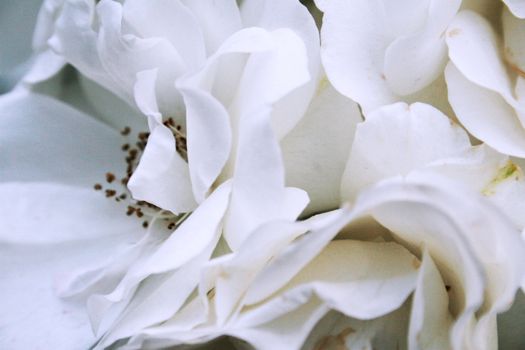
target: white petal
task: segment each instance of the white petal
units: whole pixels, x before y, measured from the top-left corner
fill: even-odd
[[[317,87],[317,79],[320,72],[319,33],[312,16],[303,5],[293,0],[277,0],[257,1],[250,0],[242,2],[241,11],[244,26],[258,26],[270,30],[285,28],[290,29],[301,38],[306,48],[308,59],[308,68],[311,80],[286,96],[274,106],[272,119],[274,129],[279,139],[291,131],[304,114],[309,102]]]
[[[246,294],[243,300],[244,304],[254,304],[263,300],[271,295],[288,283],[288,281],[313,259],[349,221],[348,214],[345,210],[337,210],[321,216],[312,218],[314,220],[312,232],[295,243],[291,245],[274,259],[272,263],[265,267],[257,276],[252,285],[258,288],[251,288]],[[320,223],[315,224],[316,220]]]
[[[452,319],[448,309],[448,297],[446,288],[437,268],[430,256],[426,251],[423,255],[422,264],[419,271],[417,286],[413,297],[409,333],[409,349],[445,349],[450,348],[449,335]]]
[[[64,66],[66,62],[64,58],[58,55],[50,49],[47,42],[53,34],[54,30],[55,22],[63,6],[64,0],[44,0],[37,17],[32,46],[36,56],[33,65],[29,71],[24,77],[24,83],[34,84],[46,80],[61,70]]]
[[[186,67],[184,68],[189,70],[197,68],[203,64],[206,56],[203,34],[197,21],[191,11],[178,0],[156,0],[145,2],[138,0],[127,0],[123,5],[123,19],[143,38],[163,38],[168,40],[178,52],[184,61]]]
[[[521,283],[525,266],[524,252],[525,248],[518,231],[507,218],[488,202],[475,197],[451,183],[435,178],[414,177],[411,181],[419,184],[419,190],[414,188],[405,194],[405,204],[397,207],[385,207],[374,210],[374,217],[401,238],[415,247],[423,243],[435,261],[445,282],[452,287],[449,292],[451,303],[451,311],[456,312],[465,307],[463,313],[454,326],[455,339],[453,340],[456,345],[460,338],[458,334],[468,334],[470,328],[481,336],[497,312],[501,312],[510,307],[516,291]],[[481,315],[479,324],[468,324],[476,310]],[[423,193],[409,200],[410,197],[421,190],[425,191],[425,198],[414,199]],[[442,267],[447,266],[462,266],[455,271]],[[444,245],[442,241],[457,240],[456,243]],[[480,285],[486,277],[485,289]],[[414,204],[413,200],[420,202],[419,207]],[[404,220],[409,214],[411,221]],[[427,207],[420,205],[427,202]],[[436,189],[430,191],[431,186]]]
[[[353,200],[361,189],[371,185],[382,179],[398,175],[405,175],[415,169],[423,167],[434,161],[460,155],[471,147],[467,134],[444,115],[432,106],[418,103],[408,106],[403,102],[383,107],[369,114],[366,121],[358,125],[355,138],[347,165],[342,180],[342,197],[346,200]]]
[[[93,1],[86,0],[66,1],[58,18],[57,18],[54,32],[52,37],[48,41],[48,45],[56,52],[63,57],[83,74],[126,100],[126,93],[111,78],[106,75],[98,54],[97,43],[97,33],[93,30],[92,25],[94,14],[94,5]]]
[[[239,141],[233,183],[231,202],[225,224],[224,236],[231,248],[236,250],[249,233],[263,223],[270,220],[281,218],[291,220],[295,219],[305,207],[308,200],[306,195],[290,197],[284,183],[284,169],[277,141],[270,124],[270,110],[261,108],[261,110],[250,115],[244,115],[239,128]]]
[[[146,257],[130,268],[127,274],[116,288],[110,294],[91,297],[88,306],[93,318],[94,327],[100,335],[110,329],[121,313],[133,299],[133,295],[139,286],[139,283],[149,276],[174,271],[188,267],[187,263],[204,252],[211,243],[217,239],[222,219],[228,203],[230,191],[230,183],[225,183],[220,187],[190,215],[172,235],[158,246],[155,252]],[[189,294],[193,288],[188,288],[185,293],[180,294],[178,300],[182,302]],[[193,284],[194,288],[198,281],[198,276],[196,273]]]
[[[230,152],[231,144],[231,133],[228,116],[224,107],[220,103],[207,93],[196,89],[180,87],[186,105],[187,117],[187,143],[189,170],[194,198],[199,202],[203,201],[213,183],[216,179],[227,160]]]
[[[399,38],[389,45],[385,53],[384,64],[384,75],[393,91],[400,95],[408,95],[416,92],[427,86],[435,80],[442,72],[446,63],[446,46],[444,41],[437,36],[433,37],[429,35],[420,35],[416,36]]]
[[[57,290],[65,279],[75,270],[97,265],[111,257],[119,247],[132,243],[144,232],[139,223],[125,215],[123,208],[113,201],[106,200],[92,190],[52,184],[21,184],[13,183],[0,185],[1,197],[0,204],[2,212],[10,212],[4,219],[5,228],[0,235],[3,301],[0,307],[3,315],[1,323],[2,333],[0,344],[3,348],[16,349],[34,348],[35,344],[45,348],[62,349],[87,349],[94,341],[82,300],[59,300]]]
[[[46,80],[58,73],[66,64],[65,59],[55,53],[50,49],[48,49],[38,54],[34,59],[33,64],[27,73],[23,78],[23,83],[34,84]]]
[[[163,274],[151,276],[141,282],[140,286],[123,313],[113,325],[111,330],[107,332],[98,344],[98,348],[103,349],[117,340],[126,338],[134,335],[148,327],[165,321],[175,314],[184,303],[197,284],[200,270],[205,261],[208,260],[217,240],[212,240],[205,249],[194,258],[180,268],[175,271]]]
[[[510,77],[509,77],[504,63],[500,56],[498,37],[491,27],[489,22],[479,15],[471,11],[461,11],[451,23],[446,35],[446,41],[449,48],[449,57],[458,70],[470,81],[485,88],[496,92],[500,94],[510,103],[514,102]]]
[[[311,330],[322,316],[326,313],[327,309],[324,305],[314,298],[310,301],[305,303],[299,307],[265,323],[252,328],[244,328],[241,322],[239,329],[234,328],[227,333],[247,341],[258,349],[266,349],[270,350],[277,349],[281,350],[292,349],[299,349]],[[267,310],[254,310],[253,313],[263,313]]]
[[[83,74],[78,74],[79,96],[75,101],[66,100],[67,103],[72,104],[79,109],[89,111],[89,114],[104,122],[119,131],[123,130],[126,126],[130,127],[133,133],[135,133],[147,130],[147,121],[141,111],[127,103],[113,93],[92,80],[88,79]],[[66,91],[74,92],[74,86],[65,86]],[[88,108],[81,108],[80,103],[86,103]]]
[[[102,0],[97,7],[97,12],[100,19],[100,32],[96,42],[101,64],[104,68],[107,75],[113,79],[125,96],[132,101],[132,94],[137,72],[144,70],[159,68],[159,78],[157,82],[159,108],[163,114],[178,117],[182,109],[180,98],[174,86],[175,79],[184,72],[185,66],[180,54],[166,38],[140,38],[131,34],[123,33],[122,24],[123,8],[119,3],[108,0]]]
[[[396,96],[389,88],[382,76],[383,64],[383,55],[388,43],[389,32],[383,33],[381,14],[385,12],[378,3],[374,6],[371,2],[361,1],[346,2],[342,1],[325,2],[322,30],[321,28],[322,48],[321,52],[323,64],[329,79],[336,89],[344,95],[350,97],[364,107],[365,112],[381,105],[391,103],[396,100]],[[373,41],[372,38],[381,38]],[[378,25],[370,25],[374,22]]]
[[[174,213],[189,212],[195,207],[196,203],[192,193],[188,165],[177,152],[175,138],[171,130],[162,124],[162,117],[158,109],[155,96],[156,71],[145,71],[138,74],[135,89],[136,102],[140,109],[151,119],[150,126],[151,133],[146,147],[138,165],[129,181],[128,186],[133,195],[137,199],[146,201]]]
[[[148,139],[148,143],[141,157],[140,162],[129,181],[128,186],[134,198],[139,200],[143,200],[170,211],[176,214],[190,211],[195,207],[196,203],[192,193],[188,167],[187,163],[183,160],[176,150],[176,146],[175,139],[171,131],[163,125],[159,125],[152,132]]]
[[[372,319],[390,312],[398,308],[414,290],[417,273],[417,265],[414,265],[414,256],[397,243],[385,243],[363,242],[352,240],[336,240],[331,242],[312,260],[280,291],[279,295],[264,302],[258,307],[262,309],[274,309],[276,314],[284,313],[289,309],[308,300],[313,293],[330,308],[341,312],[349,316],[361,319]],[[261,321],[259,316],[252,316],[249,312],[245,315],[241,312],[239,322],[246,325],[255,325]],[[260,287],[256,283],[251,287],[255,289]]]
[[[281,147],[284,161],[287,185],[297,187],[307,191],[311,202],[303,214],[308,215],[318,212],[330,210],[338,207],[340,203],[340,185],[343,172],[353,140],[356,124],[362,119],[356,103],[336,92],[325,78],[321,82],[305,116],[297,125],[281,142]]]
[[[519,120],[515,109],[505,101],[503,97],[499,94],[482,87],[470,81],[451,63],[446,68],[445,74],[449,91],[449,100],[458,118],[468,131],[478,138],[482,140],[495,149],[503,153],[520,157],[525,157],[525,130]]]
[[[431,1],[413,1],[409,0],[398,2],[394,7],[389,1],[372,2],[353,0],[348,2],[342,1],[322,2],[324,14],[321,34],[323,43],[322,58],[325,69],[330,80],[338,91],[360,103],[366,114],[375,108],[400,100],[406,100],[404,96],[416,93],[434,81],[440,74],[444,66],[446,53],[442,34],[461,3],[456,0],[435,2]],[[416,68],[409,62],[413,61],[418,63]],[[423,65],[418,57],[425,57]]]
[[[202,284],[215,287],[215,311],[218,323],[223,324],[237,306],[240,298],[249,287],[257,272],[274,256],[293,240],[306,231],[305,224],[278,221],[263,225],[253,233],[244,241],[235,254],[212,261],[202,275]]]
[[[235,0],[220,1],[220,3],[183,0],[184,5],[190,9],[198,22],[203,35],[207,53],[209,55],[213,54],[226,39],[235,32],[241,29],[241,21],[239,9]]]
[[[183,95],[186,106],[188,160],[190,165],[190,174],[194,196],[198,202],[202,201],[224,166],[230,154],[231,142],[231,131],[229,114],[224,105],[213,96],[211,91],[205,91],[213,88],[214,72],[222,56],[238,53],[249,53],[261,50],[267,50],[271,44],[267,32],[256,28],[248,28],[240,31],[231,36],[207,62],[206,66],[196,74],[179,79],[177,86]],[[227,83],[230,89],[236,88],[234,84]],[[227,80],[232,78],[227,76],[220,76]]]
[[[122,157],[120,134],[110,128],[60,102],[44,96],[24,91],[3,96],[0,100],[0,141],[4,150],[1,156],[0,178],[4,181],[51,181],[66,184],[81,184],[91,187],[94,183],[102,181],[106,172],[123,173],[125,169],[125,163]]]

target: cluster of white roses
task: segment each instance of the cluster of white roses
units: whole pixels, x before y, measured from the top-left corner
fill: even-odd
[[[525,346],[525,310],[520,292],[525,285],[525,178],[519,164],[525,165],[525,0],[315,0],[323,15],[319,30],[310,12],[297,0],[45,0],[38,15],[31,58],[6,78],[24,72],[14,90],[0,97],[0,288],[0,349],[158,349],[205,344],[212,349],[473,349],[519,348]]]

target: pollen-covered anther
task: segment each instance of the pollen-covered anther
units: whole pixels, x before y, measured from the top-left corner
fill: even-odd
[[[180,125],[176,125],[173,119],[171,117],[162,123],[171,130],[175,138],[176,144],[176,150],[179,154],[186,162],[188,161],[187,152],[187,144],[186,135],[182,132],[182,128]]]
[[[113,173],[109,172],[107,172],[105,176],[108,183],[112,183],[115,179],[115,175]]]
[[[109,197],[113,197],[116,193],[116,191],[112,189],[109,189],[105,190],[105,193],[106,197],[111,198]]]
[[[126,215],[129,216],[133,215],[136,210],[136,208],[131,206],[128,206],[127,209]]]

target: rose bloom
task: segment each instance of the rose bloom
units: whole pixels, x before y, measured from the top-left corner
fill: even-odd
[[[0,325],[0,345],[8,349],[46,348],[53,349],[156,349],[208,343],[209,348],[306,349],[354,348],[487,349],[518,345],[520,339],[496,324],[499,320],[516,330],[515,317],[521,319],[519,302],[506,314],[524,281],[525,249],[520,233],[525,229],[525,184],[517,153],[493,143],[472,145],[468,134],[435,107],[455,118],[446,97],[443,72],[450,55],[446,76],[454,112],[470,132],[454,97],[448,72],[457,65],[451,35],[466,17],[491,15],[494,6],[486,2],[400,2],[398,8],[357,1],[317,1],[324,14],[322,52],[315,21],[297,0],[192,1],[180,0],[46,0],[38,13],[31,57],[11,73],[10,69],[25,53],[8,60],[0,75],[9,87],[23,74],[13,91],[0,97],[1,151],[0,158],[0,205],[5,218],[0,235],[3,321]],[[520,2],[507,1],[506,40],[519,46]],[[425,101],[409,105],[395,101]]]
[[[13,207],[13,219],[4,233],[7,292],[5,313],[9,315],[2,340],[11,347],[29,348],[37,341],[47,348],[85,348],[97,342],[99,348],[167,319],[185,304],[197,285],[201,266],[212,256],[237,248],[251,231],[263,222],[279,219],[293,221],[306,207],[309,193],[312,201],[305,213],[333,209],[339,205],[339,185],[356,123],[361,119],[356,103],[336,93],[321,75],[317,27],[306,9],[296,1],[226,3],[160,2],[155,3],[102,1],[46,1],[41,9],[34,38],[35,61],[16,89],[0,100],[5,145],[10,151],[3,154],[2,180],[4,205]],[[144,290],[149,301],[160,302],[163,311],[147,318],[143,313],[133,328],[122,327],[131,318]],[[169,298],[149,296],[147,290],[157,290],[160,285],[179,291]],[[24,337],[27,327],[38,329],[32,338]],[[149,21],[149,17],[165,16],[165,24]],[[62,66],[67,62],[75,66],[82,75]],[[170,27],[175,15],[179,29]],[[39,231],[39,239],[31,240],[33,231]]]

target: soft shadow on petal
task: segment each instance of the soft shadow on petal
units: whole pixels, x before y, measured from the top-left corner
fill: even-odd
[[[35,344],[50,349],[86,349],[94,342],[83,299],[61,300],[57,294],[64,282],[79,269],[84,269],[88,266],[96,267],[108,260],[119,249],[136,241],[144,231],[136,221],[124,215],[118,203],[106,200],[92,190],[55,184],[31,183],[11,183],[0,185],[0,206],[2,211],[8,215],[4,217],[4,228],[0,234],[2,289],[3,301],[0,307],[3,315],[2,328],[1,347],[8,349],[33,349]]]
[[[41,95],[20,90],[0,98],[0,139],[3,151],[0,156],[0,178],[4,181],[47,181],[82,185],[92,187],[94,183],[102,181],[106,172],[119,173],[125,171],[125,164],[122,159],[121,142],[120,136],[115,130],[60,102]]]
[[[305,216],[337,208],[341,202],[340,193],[340,184],[344,169],[353,140],[356,126],[362,119],[360,112],[356,103],[336,92],[325,77],[319,84],[316,94],[312,100],[305,115],[296,126],[280,143],[284,161],[287,185],[297,187],[306,191],[311,199],[307,209],[303,212]]]

